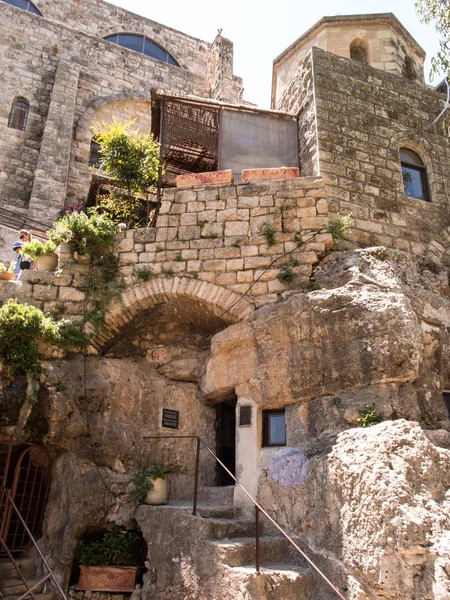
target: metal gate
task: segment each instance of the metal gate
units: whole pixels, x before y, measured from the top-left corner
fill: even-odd
[[[0,470],[1,492],[0,515],[0,535],[5,541],[10,551],[21,551],[28,547],[30,539],[18,515],[14,512],[6,501],[5,494],[9,492],[11,497],[30,532],[35,539],[41,535],[42,524],[49,490],[52,458],[49,452],[44,448],[38,446],[14,447],[11,443],[7,451],[0,454]]]

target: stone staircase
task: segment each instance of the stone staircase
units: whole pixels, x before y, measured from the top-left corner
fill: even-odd
[[[336,600],[333,591],[328,592],[318,581],[312,569],[285,538],[262,515],[260,521],[260,574],[255,570],[255,522],[233,506],[232,501],[233,488],[207,488],[202,490],[196,516],[192,516],[192,503],[174,501],[163,507],[141,507],[138,520],[143,527],[150,519],[153,534],[165,536],[166,557],[159,546],[157,555],[149,547],[150,563],[156,567],[156,580],[149,597],[153,600],[230,600]],[[186,577],[182,567],[171,569],[171,576],[167,575],[166,565],[171,563],[177,565],[189,564],[191,571],[190,577]],[[175,538],[172,545],[169,538],[173,534]],[[197,588],[192,582],[194,572]],[[183,530],[183,540],[179,537]]]
[[[16,600],[22,596],[27,590],[26,586],[20,578],[12,562],[7,558],[0,559],[0,600]],[[17,557],[15,560],[25,581],[31,589],[39,580],[36,576],[34,559],[29,557]],[[45,582],[32,591],[37,600],[51,600],[51,594],[43,593],[45,586]],[[26,600],[31,599],[31,595],[28,595]]]

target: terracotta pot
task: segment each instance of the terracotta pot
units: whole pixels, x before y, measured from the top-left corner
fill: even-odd
[[[75,262],[79,263],[80,264],[89,264],[90,260],[90,255],[88,254],[80,254],[76,251],[74,251],[73,255]]]
[[[37,270],[39,271],[54,272],[58,264],[58,255],[52,252],[50,253],[44,254],[40,256],[36,259]]]
[[[0,280],[6,280],[11,281],[9,280],[14,280],[15,276],[15,274],[13,273],[5,272],[1,272],[0,275]]]
[[[168,491],[167,480],[162,478],[158,478],[156,479],[150,479],[153,485],[153,489],[149,490],[145,500],[145,504],[152,505],[160,505],[168,503]]]
[[[109,592],[126,592],[130,593],[134,591],[137,569],[136,567],[97,566],[90,566],[80,565],[80,575],[77,590]]]

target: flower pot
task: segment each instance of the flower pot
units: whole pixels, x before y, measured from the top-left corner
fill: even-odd
[[[126,592],[130,593],[134,591],[137,569],[136,567],[97,566],[90,566],[80,565],[80,575],[77,589],[85,591],[114,592]]]
[[[89,264],[90,260],[90,255],[88,254],[80,254],[76,251],[74,251],[73,255],[75,262],[79,263],[80,264]]]
[[[10,273],[5,271],[0,273],[0,280],[5,280],[9,281],[14,280],[15,276],[15,274],[14,273]]]
[[[58,264],[58,255],[52,252],[51,253],[43,254],[36,259],[37,270],[39,271],[54,272]]]
[[[145,500],[145,504],[152,505],[160,505],[168,503],[168,491],[167,480],[162,478],[158,478],[156,479],[150,479],[153,485],[153,489],[149,490]]]

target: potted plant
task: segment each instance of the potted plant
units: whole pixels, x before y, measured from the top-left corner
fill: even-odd
[[[54,244],[59,245],[64,242],[68,243],[76,261],[84,263],[89,263],[90,256],[99,257],[109,248],[113,241],[114,237],[118,230],[116,223],[106,216],[93,212],[89,213],[74,211],[66,214],[56,222],[51,230],[47,232],[49,238]]]
[[[167,478],[168,468],[158,463],[154,463],[150,468],[140,468],[135,474],[132,479],[132,483],[134,488],[131,494],[132,500],[137,504],[161,505],[168,503],[168,491]]]
[[[12,261],[8,267],[2,262],[0,262],[0,280],[14,280],[15,276],[14,271],[14,261]]]
[[[139,537],[135,531],[128,531],[112,522],[104,534],[101,540],[95,541],[80,540],[77,544],[75,551],[75,557],[80,567],[80,576],[77,589],[106,592],[133,592],[138,568],[134,563],[133,556],[133,549]]]
[[[23,245],[23,252],[24,256],[31,259],[36,262],[37,270],[51,272],[55,271],[58,263],[58,255],[54,252],[56,248],[55,243],[50,240],[44,243],[38,240],[34,240]]]

